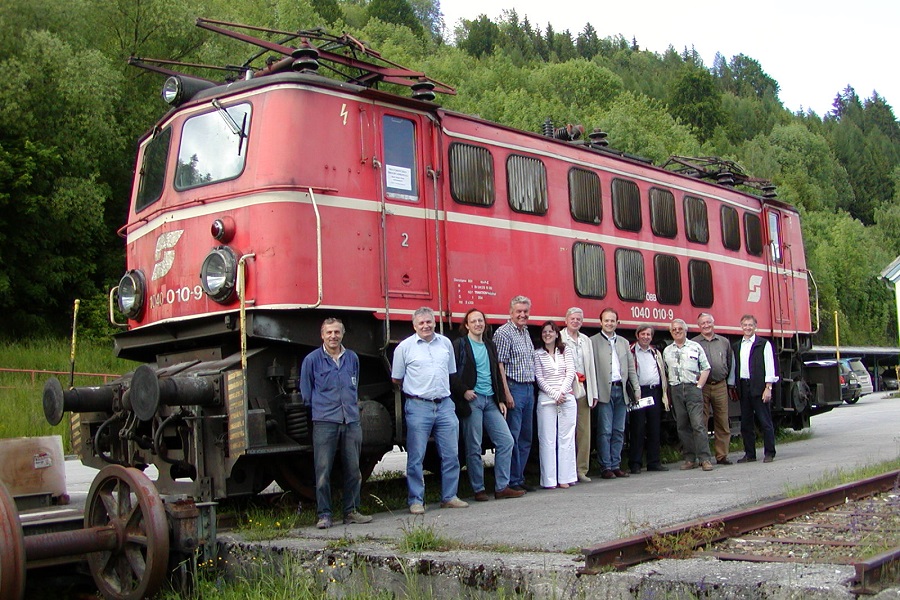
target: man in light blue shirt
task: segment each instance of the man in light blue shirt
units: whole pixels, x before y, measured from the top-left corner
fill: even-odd
[[[469,505],[457,497],[460,470],[459,459],[459,423],[450,394],[449,376],[456,372],[454,351],[448,338],[434,331],[435,322],[433,311],[426,306],[415,311],[412,321],[416,333],[400,343],[394,351],[391,376],[394,383],[399,384],[405,397],[404,410],[406,430],[408,503],[411,514],[425,514],[423,462],[429,437],[433,435],[441,458],[442,508],[464,508]]]

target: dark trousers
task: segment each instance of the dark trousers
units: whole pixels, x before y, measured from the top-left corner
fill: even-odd
[[[660,439],[662,407],[662,389],[660,384],[652,388],[648,386],[641,386],[641,397],[653,396],[655,405],[642,409],[628,412],[629,426],[629,463],[630,467],[639,469],[642,465],[644,452],[646,451],[647,467],[661,467],[660,456]]]
[[[763,403],[761,395],[752,396],[750,392],[750,380],[740,379],[739,390],[741,409],[741,432],[744,445],[745,455],[752,458],[756,458],[756,434],[755,427],[758,422],[763,438],[765,456],[776,456],[774,428],[771,413],[771,402]]]

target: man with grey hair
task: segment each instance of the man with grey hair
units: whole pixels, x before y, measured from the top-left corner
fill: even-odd
[[[535,487],[525,484],[524,471],[531,449],[533,434],[535,390],[534,359],[534,345],[527,328],[530,313],[531,303],[529,298],[519,295],[510,300],[510,319],[494,333],[494,342],[497,348],[500,373],[503,384],[507,409],[507,419],[510,431],[515,442],[511,462],[509,487],[516,490],[534,491]]]
[[[687,339],[687,325],[683,319],[674,319],[669,327],[674,343],[665,348],[663,357],[667,367],[669,383],[669,397],[675,410],[678,434],[682,446],[684,459],[681,470],[696,469],[698,460],[703,471],[713,470],[704,414],[702,391],[710,372],[709,362],[702,347],[697,343]]]
[[[714,420],[714,428],[715,441],[714,445],[716,462],[721,465],[731,465],[728,455],[731,436],[729,417],[728,381],[730,377],[733,359],[732,346],[728,339],[715,333],[713,314],[702,312],[698,316],[698,326],[701,333],[692,339],[703,347],[711,367],[710,375],[703,389],[704,409],[704,417],[707,423],[711,414]]]
[[[591,446],[591,419],[592,411],[598,401],[597,379],[591,341],[587,336],[580,333],[584,317],[583,309],[572,306],[566,313],[566,326],[561,333],[563,342],[574,350],[576,377],[582,386],[575,384],[574,388],[582,394],[575,394],[577,407],[575,440],[576,444],[576,469],[579,482],[590,482],[588,475]]]
[[[457,497],[460,470],[459,457],[459,423],[451,397],[449,376],[456,372],[455,354],[448,338],[434,331],[435,321],[433,311],[427,307],[417,309],[412,318],[415,334],[400,342],[394,352],[391,377],[395,384],[400,385],[406,400],[404,407],[406,431],[408,503],[410,513],[418,515],[425,512],[423,462],[429,437],[433,435],[441,458],[441,508],[464,508],[469,505]]]
[[[665,370],[661,352],[652,345],[654,330],[652,326],[646,323],[638,326],[636,333],[637,341],[630,347],[635,359],[635,366],[640,386],[640,399],[653,398],[653,404],[631,411],[629,415],[629,461],[631,474],[640,474],[645,450],[648,471],[665,471],[669,470],[661,462],[661,419],[663,409],[669,410]]]

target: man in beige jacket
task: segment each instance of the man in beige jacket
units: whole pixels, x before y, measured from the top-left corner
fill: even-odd
[[[580,395],[576,393],[577,412],[576,419],[576,466],[579,482],[590,482],[588,475],[591,446],[591,432],[592,410],[598,402],[597,380],[591,341],[587,336],[580,333],[584,317],[582,309],[573,306],[565,315],[566,327],[561,333],[562,341],[574,350],[577,379],[582,384],[580,390],[575,383],[576,392],[581,391]]]

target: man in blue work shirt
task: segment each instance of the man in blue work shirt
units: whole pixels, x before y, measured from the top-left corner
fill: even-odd
[[[358,399],[359,361],[357,354],[341,345],[346,328],[338,318],[327,318],[321,326],[322,347],[310,352],[302,362],[300,376],[300,395],[312,411],[318,528],[325,529],[332,527],[331,493],[330,480],[335,454],[340,446],[344,481],[343,492],[343,524],[370,523],[373,517],[359,514],[361,477],[359,465],[362,437]]]
[[[416,310],[412,318],[415,334],[402,341],[394,351],[391,377],[395,384],[399,384],[406,399],[404,406],[406,433],[408,502],[410,513],[416,515],[425,513],[423,462],[429,437],[433,434],[441,460],[442,508],[465,508],[469,505],[457,497],[460,470],[459,457],[459,423],[450,394],[449,376],[456,372],[455,354],[448,338],[434,331],[435,321],[433,311],[426,306]]]

